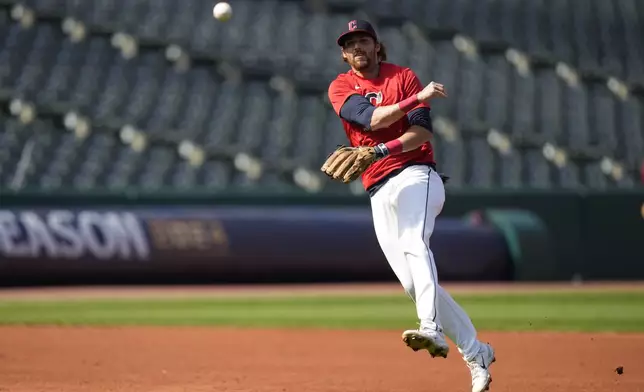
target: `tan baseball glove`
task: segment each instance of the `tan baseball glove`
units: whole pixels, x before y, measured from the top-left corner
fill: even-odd
[[[359,146],[359,147],[339,146],[327,159],[322,166],[321,169],[324,173],[335,180],[341,181],[344,183],[349,183],[360,177],[364,171],[380,157],[374,147]]]

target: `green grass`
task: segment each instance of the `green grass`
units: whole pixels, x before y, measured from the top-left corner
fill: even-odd
[[[38,301],[32,300],[0,300],[0,325],[195,325],[199,326],[212,325],[244,327],[305,327],[361,329],[402,329],[416,326],[415,308],[405,295],[359,296],[327,296],[317,297],[274,297],[163,299],[117,299],[55,300]],[[455,294],[455,299],[466,309],[479,330],[514,330],[601,331],[644,332],[644,292],[489,294]]]

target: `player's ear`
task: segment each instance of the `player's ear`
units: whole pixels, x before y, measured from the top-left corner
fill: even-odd
[[[385,45],[381,42],[380,41],[377,45],[377,54],[380,61],[387,61],[387,54]]]

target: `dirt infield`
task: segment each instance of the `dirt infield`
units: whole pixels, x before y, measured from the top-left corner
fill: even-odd
[[[413,353],[401,343],[398,331],[384,332],[243,330],[212,328],[106,328],[0,327],[0,391],[64,391],[197,392],[201,391],[236,392],[355,392],[469,391],[469,372],[455,350],[447,359],[432,359],[425,353]],[[498,362],[493,366],[493,392],[644,391],[644,336],[605,334],[558,334],[488,333],[480,336],[496,346]],[[625,373],[618,375],[614,370],[622,365]]]

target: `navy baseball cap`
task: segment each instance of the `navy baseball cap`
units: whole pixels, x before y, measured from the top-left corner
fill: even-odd
[[[339,46],[343,46],[345,39],[351,34],[360,32],[365,33],[373,37],[375,41],[379,41],[377,35],[372,25],[368,21],[364,20],[351,20],[348,24],[348,29],[344,32],[338,37],[337,42]]]

